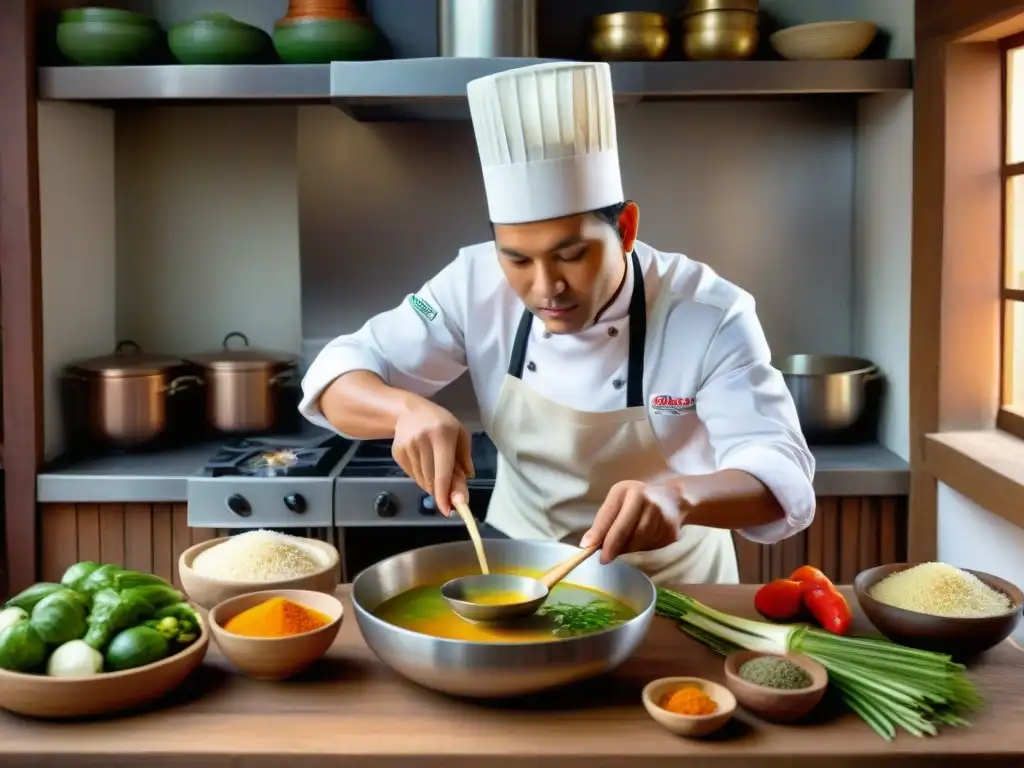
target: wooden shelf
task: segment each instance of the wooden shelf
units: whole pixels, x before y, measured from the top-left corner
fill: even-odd
[[[244,102],[331,103],[362,120],[467,120],[466,83],[477,77],[548,60],[544,59],[490,58],[420,58],[310,65],[158,66],[96,67],[45,67],[39,69],[39,93],[41,99],[91,102],[109,105],[133,103]],[[910,89],[912,85],[912,62],[908,60],[852,60],[848,61],[626,62],[611,64],[617,103],[630,104],[653,100],[835,95],[857,95]]]

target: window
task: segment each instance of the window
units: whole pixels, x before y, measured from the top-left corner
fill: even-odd
[[[1001,406],[998,421],[998,426],[1024,440],[1024,40],[1017,36],[1006,51],[1004,61],[1004,77],[1006,88],[1004,96],[1005,132],[1006,136],[1003,167],[1004,185],[1004,267],[1001,279],[1003,309],[1002,316],[1003,357]]]

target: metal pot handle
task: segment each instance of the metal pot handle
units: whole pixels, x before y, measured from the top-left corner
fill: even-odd
[[[185,375],[174,378],[163,390],[168,396],[172,396],[193,386],[204,386],[205,382],[202,377],[194,375]]]
[[[297,370],[294,366],[277,374],[269,379],[269,384],[272,386],[280,386],[285,385],[297,379]]]
[[[115,348],[115,355],[119,355],[124,354],[124,349],[129,348],[131,349],[130,354],[138,354],[142,352],[141,346],[129,338],[118,342]]]
[[[229,341],[233,338],[237,338],[241,339],[246,347],[250,346],[249,340],[245,334],[241,332],[234,331],[227,334],[224,338],[222,343],[223,349],[229,349]]]

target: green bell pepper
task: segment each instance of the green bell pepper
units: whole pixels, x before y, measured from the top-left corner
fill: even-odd
[[[155,575],[132,570],[125,570],[115,575],[114,580],[114,588],[118,591],[129,589],[151,587],[162,587],[173,590],[173,586],[165,580]]]
[[[104,589],[94,593],[92,610],[87,619],[88,629],[84,638],[85,642],[96,649],[102,651],[113,636],[122,630],[136,625],[151,616],[155,611],[152,605],[137,595],[125,595],[112,589]]]
[[[201,621],[198,615],[190,605],[184,602],[180,602],[164,608],[157,612],[151,620],[147,621],[145,625],[157,631],[170,641],[177,646],[184,646],[193,642],[198,638],[201,631]]]
[[[53,646],[58,646],[75,639],[81,639],[86,632],[86,609],[79,595],[72,590],[65,588],[46,597],[36,604],[31,613],[30,620],[34,628],[46,644]]]
[[[119,590],[120,594],[128,601],[143,601],[152,606],[155,611],[166,606],[178,603],[184,598],[183,594],[169,585],[153,585],[134,587]]]
[[[57,583],[41,582],[33,585],[27,588],[6,602],[5,607],[17,607],[27,612],[31,612],[35,605],[45,597],[66,588],[62,585]]]
[[[16,672],[29,673],[36,671],[42,667],[46,661],[47,655],[47,646],[30,621],[21,621],[0,632],[0,668]]]
[[[97,592],[107,589],[116,589],[116,575],[124,570],[119,565],[107,564],[99,567],[83,580],[79,583],[78,590],[84,593],[90,597],[94,597]]]
[[[61,580],[61,584],[72,589],[79,589],[82,583],[95,571],[101,567],[101,564],[93,561],[83,561],[70,566],[65,572]]]
[[[178,602],[159,609],[155,614],[153,618],[160,619],[167,617],[173,617],[179,621],[188,621],[197,627],[201,626],[201,622],[197,613],[193,607],[187,602]]]

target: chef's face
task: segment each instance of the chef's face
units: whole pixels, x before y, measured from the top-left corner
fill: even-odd
[[[590,326],[621,285],[625,272],[625,253],[632,250],[638,227],[638,209],[635,203],[627,202],[614,225],[595,214],[589,213],[525,224],[495,225],[494,230],[501,265],[509,284],[530,310],[541,319],[548,331],[561,334],[579,332]]]

